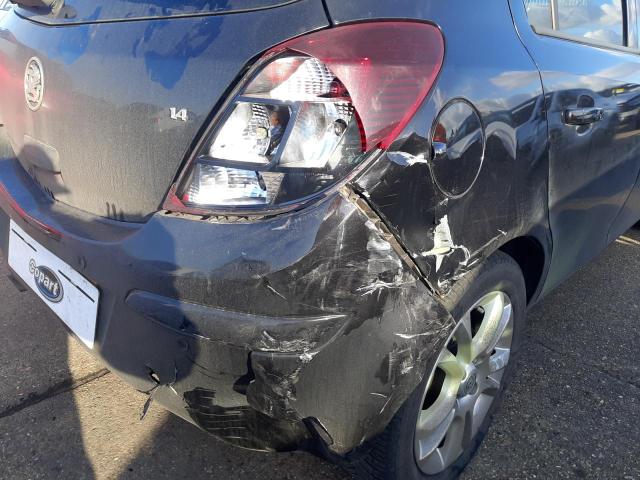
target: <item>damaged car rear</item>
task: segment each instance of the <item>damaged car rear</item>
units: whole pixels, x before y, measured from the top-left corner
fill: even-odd
[[[0,245],[18,288],[35,292],[91,352],[128,383],[149,396],[144,413],[154,401],[193,424],[239,447],[276,451],[306,449],[348,466],[361,478],[455,478],[469,460],[483,438],[513,369],[528,305],[606,245],[606,238],[584,237],[580,258],[568,259],[552,248],[552,223],[586,225],[565,203],[585,190],[559,188],[568,167],[554,165],[559,148],[583,148],[569,136],[579,123],[566,123],[565,141],[551,146],[549,111],[579,92],[597,101],[607,96],[565,81],[546,90],[534,57],[548,46],[531,28],[531,9],[519,0],[494,2],[480,9],[470,0],[450,2],[299,0],[186,1],[20,0],[0,23],[0,136],[8,152],[0,161]],[[588,202],[610,195],[603,212],[623,230],[638,219],[622,207],[634,188],[640,165],[628,147],[632,133],[624,137],[616,184],[580,197]],[[602,100],[611,109],[622,108],[625,95],[635,98],[630,70],[601,82],[620,89],[617,102]],[[608,169],[584,181],[589,186],[614,172]],[[599,130],[582,122],[581,141]],[[585,119],[587,105],[571,115]],[[558,227],[560,245],[567,234]]]

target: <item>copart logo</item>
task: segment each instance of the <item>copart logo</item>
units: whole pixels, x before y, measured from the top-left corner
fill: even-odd
[[[35,282],[38,289],[46,299],[54,303],[59,303],[62,299],[64,294],[62,285],[56,274],[50,269],[44,266],[37,266],[35,260],[31,259],[29,263],[29,271],[34,277]]]
[[[25,97],[28,108],[33,111],[38,110],[42,104],[44,96],[44,70],[41,62],[38,58],[34,57],[28,61],[25,73],[24,83]]]

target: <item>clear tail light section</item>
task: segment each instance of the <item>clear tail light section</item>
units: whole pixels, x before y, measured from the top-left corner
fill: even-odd
[[[346,25],[310,34],[289,41],[267,52],[247,76],[212,126],[193,159],[187,164],[178,181],[171,189],[164,206],[167,210],[201,214],[214,213],[253,213],[297,207],[339,185],[372,153],[387,149],[409,122],[432,88],[444,60],[444,40],[439,30],[430,24],[392,21]]]

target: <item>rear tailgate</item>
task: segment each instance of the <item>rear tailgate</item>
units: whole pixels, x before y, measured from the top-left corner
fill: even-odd
[[[248,11],[167,18],[74,24],[52,28],[11,13],[0,22],[0,111],[14,150],[24,168],[57,200],[97,215],[128,221],[140,221],[158,209],[179,166],[207,119],[248,63],[263,51],[289,38],[327,26],[327,20],[321,0],[303,0],[278,7]],[[42,70],[43,97],[41,106],[34,111],[29,108],[25,96],[25,71],[34,57]],[[116,5],[127,6],[120,15],[130,14],[133,6],[149,8],[150,2],[92,2],[86,4],[109,3],[107,18],[113,17]],[[217,2],[227,5],[278,3],[269,0]],[[187,121],[180,115],[172,119],[171,109],[187,111]],[[191,0],[190,4],[213,5],[217,3]]]

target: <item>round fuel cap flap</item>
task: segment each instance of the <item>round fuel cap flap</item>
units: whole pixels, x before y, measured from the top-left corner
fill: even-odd
[[[467,193],[476,181],[482,167],[485,149],[485,134],[479,114],[467,101],[460,99],[451,102],[445,106],[438,116],[432,129],[431,138],[432,142],[431,171],[434,181],[442,192],[449,197],[459,197]]]

